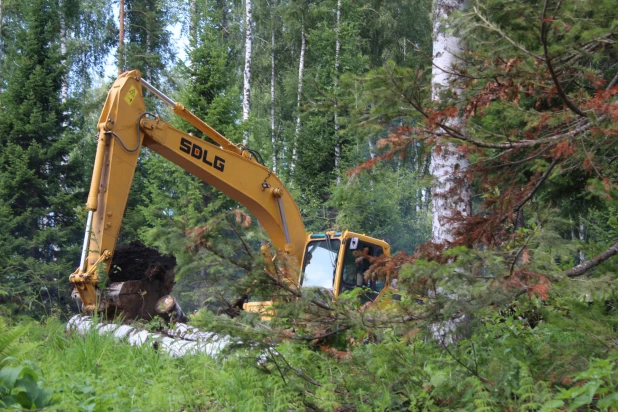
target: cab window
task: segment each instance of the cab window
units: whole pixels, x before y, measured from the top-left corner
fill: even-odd
[[[326,240],[314,241],[309,243],[305,252],[303,272],[303,276],[302,287],[318,287],[333,290],[334,286],[335,269],[337,263],[340,241],[338,240],[324,239]]]
[[[382,247],[356,239],[346,239],[346,245],[342,272],[341,287],[340,293],[358,287],[368,287],[374,292],[366,298],[373,300],[384,287],[385,283],[384,279],[375,279],[365,280],[365,273],[371,264],[369,257],[375,257],[383,255]]]

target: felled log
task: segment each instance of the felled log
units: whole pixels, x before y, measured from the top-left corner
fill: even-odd
[[[121,341],[125,341],[134,346],[149,346],[172,357],[180,357],[185,355],[202,353],[216,358],[230,342],[230,338],[210,332],[202,332],[195,328],[182,323],[176,324],[174,328],[169,330],[165,333],[155,333],[141,330],[129,325],[113,324],[95,324],[90,316],[75,315],[67,324],[67,333],[77,333],[83,336],[92,331],[101,335],[108,334]]]
[[[156,249],[146,247],[140,242],[133,242],[119,246],[114,253],[110,267],[108,284],[99,299],[99,312],[103,313],[108,319],[121,318],[126,324],[138,318],[146,320],[152,319],[157,313],[155,308],[160,298],[169,295],[174,285],[174,270],[176,262],[174,257],[161,255]],[[79,296],[74,290],[74,297],[80,305]],[[181,321],[186,321],[186,317]]]
[[[180,323],[184,323],[188,321],[188,318],[182,310],[175,298],[169,295],[167,295],[160,298],[157,302],[155,306],[156,313],[168,322]]]

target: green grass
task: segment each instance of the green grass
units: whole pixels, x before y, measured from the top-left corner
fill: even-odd
[[[150,347],[132,347],[127,343],[117,341],[111,337],[90,333],[85,336],[65,333],[65,324],[53,319],[42,325],[34,324],[30,328],[29,340],[40,344],[25,356],[35,361],[40,369],[40,386],[53,391],[56,403],[52,409],[72,411],[190,411],[213,410],[287,410],[292,400],[283,393],[274,380],[264,380],[264,374],[246,364],[247,359],[232,357],[224,361],[217,361],[205,355],[197,355],[174,358],[159,353]]]
[[[43,323],[21,320],[28,328],[16,347],[27,349],[18,351],[10,365],[36,365],[39,387],[52,392],[54,405],[46,410],[77,411],[225,411],[357,410],[361,411],[458,410],[618,410],[618,354],[613,344],[615,313],[605,313],[600,302],[599,307],[561,302],[570,311],[545,308],[545,320],[532,329],[521,316],[531,308],[506,316],[498,315],[476,319],[470,337],[444,348],[430,340],[386,335],[377,343],[370,342],[349,346],[350,357],[340,359],[307,344],[287,340],[278,343],[276,351],[249,347],[239,348],[219,360],[203,355],[172,358],[148,346],[134,347],[109,336],[66,334],[65,323],[53,318]],[[599,339],[591,339],[589,330],[600,334]],[[26,330],[23,326],[12,326],[9,330]]]

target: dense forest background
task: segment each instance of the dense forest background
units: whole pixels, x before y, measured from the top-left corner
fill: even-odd
[[[480,1],[430,0],[187,0],[83,0],[0,0],[0,329],[9,331],[0,337],[0,403],[37,407],[53,403],[61,409],[150,409],[155,398],[163,410],[255,409],[356,410],[613,410],[618,407],[615,255],[618,251],[617,161],[617,12],[612,0]],[[192,316],[193,323],[237,338],[244,343],[229,361],[173,359],[113,343],[112,338],[64,336],[62,322],[78,308],[69,298],[68,276],[77,266],[86,214],[85,205],[96,145],[95,124],[112,80],[109,70],[117,72],[138,68],[153,84],[182,103],[231,140],[256,150],[288,186],[299,206],[308,231],[350,229],[389,241],[396,253],[392,259],[374,260],[370,276],[397,277],[402,300],[383,313],[363,312],[356,294],[316,308],[314,296],[295,296],[294,305],[281,305],[269,326],[249,314],[230,321],[201,309]],[[152,152],[141,155],[119,242],[141,241],[178,258],[177,284],[174,293],[190,313],[253,282],[264,262],[242,266],[220,254],[234,251],[227,216],[240,206]],[[198,133],[150,99],[148,105],[180,129]],[[194,234],[203,227],[222,248],[212,254]],[[235,227],[259,247],[259,227]],[[306,328],[297,325],[297,319],[311,320]],[[185,41],[174,45],[178,30]],[[181,374],[184,384],[171,383]]]

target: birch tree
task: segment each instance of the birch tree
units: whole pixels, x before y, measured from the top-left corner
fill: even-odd
[[[336,38],[335,43],[335,54],[334,77],[334,84],[333,88],[334,94],[334,125],[335,147],[335,171],[338,185],[341,181],[340,173],[341,153],[341,143],[339,133],[340,128],[338,114],[338,97],[339,77],[340,55],[340,50],[341,46],[340,41],[341,7],[341,0],[337,0],[335,34]]]
[[[297,146],[300,138],[301,126],[301,105],[303,89],[303,80],[305,65],[306,39],[304,16],[301,27],[301,45],[299,57],[298,70],[297,102],[296,108],[297,110],[296,116],[295,129],[292,152],[292,159],[290,169],[291,174],[293,175],[297,161]]]
[[[251,0],[246,0],[245,15],[245,53],[244,72],[243,93],[242,116],[242,121],[244,125],[248,121],[250,114],[250,100],[251,96],[250,92],[251,76],[251,69],[252,49],[253,39],[252,26],[253,22],[252,13],[252,7]],[[243,133],[243,144],[247,145],[249,138],[249,133],[247,129]]]
[[[125,29],[124,25],[125,15],[125,0],[119,0],[119,27],[118,50],[118,74],[120,75],[124,70],[124,45]]]
[[[275,117],[275,85],[276,81],[275,72],[275,50],[276,12],[276,0],[273,0],[271,12],[271,70],[270,93],[270,116],[271,138],[272,148],[273,146],[272,157],[273,171],[277,174],[278,145],[276,136]]]
[[[61,61],[64,66],[66,64],[67,46],[67,33],[66,16],[64,10],[64,0],[59,0],[58,5],[60,17],[59,19],[60,27],[60,45]],[[68,81],[67,76],[64,76],[62,80],[61,91],[60,95],[62,104],[67,101],[68,95]]]
[[[433,211],[432,222],[432,237],[434,243],[452,242],[454,238],[453,233],[454,225],[453,218],[460,214],[466,216],[470,214],[470,200],[469,185],[463,173],[469,164],[464,155],[457,152],[457,146],[445,140],[438,140],[431,153],[431,173],[434,179],[432,190]],[[433,55],[432,78],[432,96],[434,100],[438,100],[441,93],[449,89],[451,78],[451,68],[459,62],[459,54],[461,50],[460,39],[454,35],[447,32],[448,26],[447,20],[453,11],[461,9],[465,6],[466,0],[435,0],[433,18]],[[460,121],[456,120],[450,123],[454,125]]]

